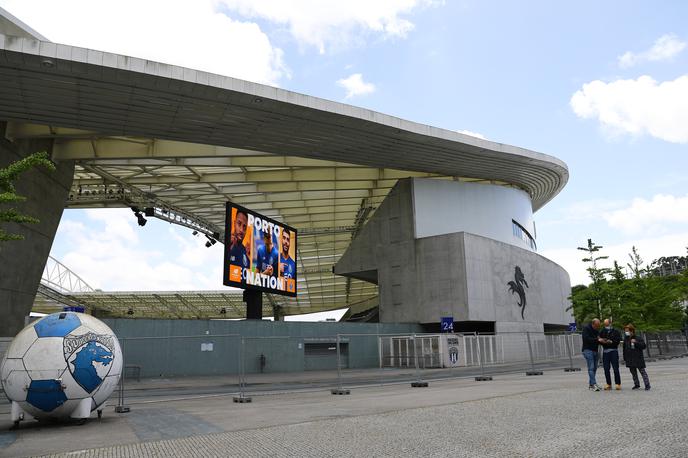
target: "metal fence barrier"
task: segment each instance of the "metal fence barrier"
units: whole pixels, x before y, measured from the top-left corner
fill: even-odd
[[[121,413],[129,412],[131,402],[141,398],[157,397],[161,399],[169,399],[179,395],[185,391],[194,393],[217,392],[217,380],[211,380],[207,376],[223,376],[232,378],[223,380],[222,385],[226,387],[236,386],[241,393],[241,336],[235,334],[213,335],[205,335],[185,336],[127,337],[119,338],[123,359],[121,376],[118,388],[113,395],[117,396],[116,412]],[[155,380],[156,384],[141,386],[142,380]],[[207,378],[204,384],[202,377]]]
[[[658,358],[663,359],[678,356],[688,352],[688,330],[683,333],[677,331],[673,332],[651,333],[642,333],[647,346],[645,355],[649,358]]]
[[[425,387],[437,380],[457,378],[488,380],[506,373],[579,370],[586,365],[581,355],[582,339],[579,333],[511,333],[400,334],[340,334],[313,336],[243,336],[236,334],[211,334],[152,337],[123,337],[119,339],[123,355],[123,377],[109,404],[116,403],[120,412],[127,412],[130,406],[142,402],[160,402],[191,397],[232,396],[236,402],[250,402],[252,396],[273,392],[309,390],[329,390],[334,394],[347,394],[357,387],[392,384],[409,384],[413,387]],[[680,332],[644,333],[647,344],[646,356],[650,361],[688,355],[688,338]]]
[[[232,396],[236,402],[251,402],[252,396],[274,392],[328,389],[334,394],[349,394],[352,389],[363,386],[407,383],[414,387],[425,387],[436,380],[456,378],[474,378],[478,380],[491,380],[501,374],[525,371],[527,375],[540,375],[546,370],[580,370],[585,364],[581,354],[582,339],[579,333],[507,333],[407,334],[338,334],[315,337],[291,336],[242,336],[238,334],[152,337],[128,337],[120,339],[124,359],[123,376],[117,392],[117,408],[124,412],[138,402],[164,401],[197,396]],[[653,333],[645,336],[648,343],[647,356],[653,358],[688,355],[688,343],[682,333]]]

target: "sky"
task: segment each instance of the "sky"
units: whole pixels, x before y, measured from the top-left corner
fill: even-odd
[[[538,252],[567,269],[573,284],[588,283],[581,250],[589,238],[603,247],[601,253],[625,266],[634,245],[646,263],[661,256],[686,255],[688,237],[688,2],[678,0],[657,2],[625,0],[558,2],[547,1],[433,0],[224,0],[70,1],[0,0],[0,6],[55,42],[120,53],[236,77],[370,109],[412,121],[461,132],[555,156],[568,164],[570,179],[563,191],[535,214]],[[65,210],[51,253],[94,287],[109,290],[188,290],[221,289],[221,244],[205,249],[205,240],[191,235],[190,231],[151,218],[145,228],[138,228],[130,210]]]

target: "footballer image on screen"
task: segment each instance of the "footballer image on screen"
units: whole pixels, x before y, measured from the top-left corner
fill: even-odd
[[[225,250],[223,276],[223,284],[229,286],[291,296],[296,296],[297,267],[296,256],[297,230],[270,218],[232,203],[226,203]]]

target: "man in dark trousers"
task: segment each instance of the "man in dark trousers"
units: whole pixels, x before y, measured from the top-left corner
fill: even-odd
[[[599,360],[598,355],[598,346],[602,343],[602,339],[599,336],[600,320],[596,318],[591,321],[592,322],[583,328],[582,337],[583,344],[582,349],[583,355],[586,360],[589,379],[589,389],[593,391],[601,391],[600,387],[596,384],[596,372]]]
[[[614,372],[614,378],[616,390],[621,390],[621,379],[619,369],[619,359],[618,346],[622,339],[619,331],[613,328],[611,318],[604,319],[604,328],[600,331],[599,336],[602,340],[603,354],[603,364],[606,383],[604,390],[606,391],[611,390],[611,382],[610,365]]]

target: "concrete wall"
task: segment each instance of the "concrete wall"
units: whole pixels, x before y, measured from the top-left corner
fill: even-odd
[[[415,263],[415,254],[411,248],[411,244],[414,237],[413,220],[413,207],[410,199],[411,185],[411,180],[399,180],[376,210],[374,214],[361,230],[335,267],[335,273],[351,273],[357,278],[370,278],[372,282],[391,284],[391,280],[388,276],[380,279],[379,275],[386,273],[381,268],[378,272],[378,265],[387,265],[392,266],[399,271],[402,264],[407,265]],[[369,274],[376,271],[378,274]]]
[[[420,238],[462,232],[476,234],[526,249],[531,250],[530,246],[523,240],[513,235],[512,220],[518,223],[529,232],[532,237],[536,237],[531,201],[527,193],[521,190],[509,187],[476,183],[423,179],[416,178],[412,181],[415,237]]]
[[[466,272],[466,281],[468,288],[469,320],[496,322],[495,332],[520,331],[543,331],[542,323],[559,324],[567,324],[573,321],[571,314],[565,310],[569,306],[570,282],[568,274],[564,269],[553,262],[535,253],[483,237],[464,233]],[[509,281],[515,281],[515,269],[518,265],[528,286],[523,285],[527,303],[521,317],[522,309],[518,305],[519,298],[517,294],[510,292]]]
[[[51,172],[41,169],[32,169],[21,175],[15,184],[18,194],[27,197],[26,201],[15,205],[21,213],[38,218],[41,222],[37,224],[3,224],[3,228],[9,232],[25,235],[25,240],[4,242],[0,242],[0,304],[2,316],[0,323],[0,336],[15,336],[24,326],[25,317],[30,313],[36,293],[68,195],[74,172],[74,163],[70,161],[57,164],[57,171]],[[0,167],[4,167],[34,152],[51,150],[51,142],[28,142],[12,143],[0,136]],[[0,132],[4,131],[0,124]]]
[[[243,359],[247,374],[260,372],[260,354],[266,355],[265,372],[279,372],[302,371],[308,369],[331,368],[334,351],[331,358],[317,357],[308,360],[304,350],[307,343],[334,343],[338,333],[347,347],[348,368],[362,368],[379,367],[377,334],[410,334],[423,332],[419,325],[407,324],[329,323],[273,322],[263,321],[113,319],[103,319],[120,339],[125,357],[125,365],[140,365],[142,376],[165,376],[231,374],[238,372],[241,355],[241,338],[245,339]],[[213,351],[201,351],[201,344],[213,343]]]
[[[364,279],[360,272],[377,272],[380,298],[380,322],[439,323],[442,316],[452,316],[455,321],[493,321],[497,332],[519,331],[543,332],[543,323],[566,325],[572,321],[571,315],[565,311],[569,304],[570,280],[565,270],[551,261],[519,245],[520,241],[513,236],[511,220],[518,217],[511,213],[502,214],[507,207],[521,208],[521,218],[531,218],[520,191],[504,187],[505,192],[490,190],[488,185],[473,185],[483,187],[491,199],[480,201],[486,213],[495,217],[495,223],[505,227],[505,231],[490,229],[489,235],[509,238],[508,242],[466,232],[447,233],[416,238],[413,227],[419,220],[417,215],[425,215],[424,221],[435,221],[439,227],[448,219],[447,228],[459,227],[456,220],[440,210],[450,203],[446,198],[440,206],[424,202],[440,213],[430,213],[417,207],[425,198],[444,186],[434,187],[421,199],[414,199],[418,179],[399,181],[335,266],[335,273]],[[510,291],[509,282],[514,280],[517,265],[521,270],[529,287],[522,286],[526,296],[526,307],[522,318],[516,302],[520,299]],[[495,204],[496,210],[490,210],[488,201],[501,195],[509,205]],[[485,228],[489,218],[478,224],[466,222],[465,227]],[[427,235],[427,227],[420,232]],[[477,212],[475,205],[470,212]]]
[[[417,321],[424,323],[438,323],[442,317],[451,316],[457,321],[465,321],[470,319],[466,271],[466,265],[464,261],[466,248],[463,233],[458,233],[425,238],[414,241],[417,260],[416,271],[416,285],[418,293],[418,306],[415,308]],[[414,284],[406,284],[407,289],[414,288]]]

